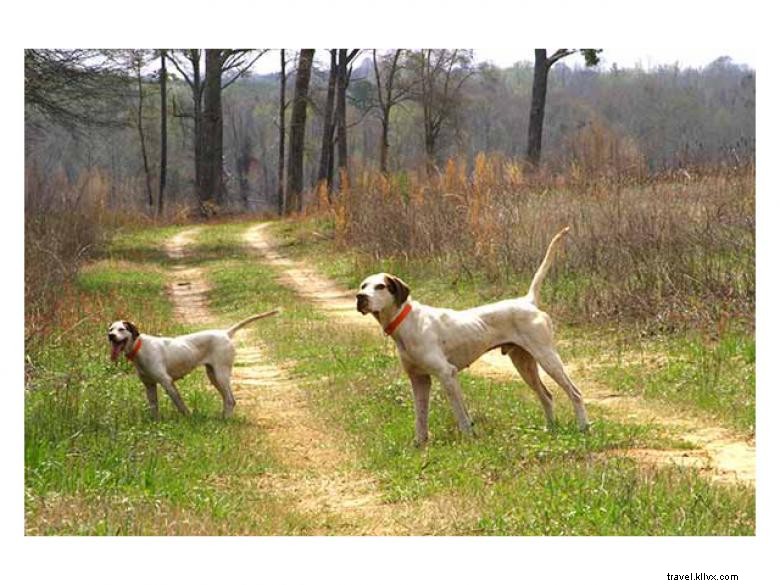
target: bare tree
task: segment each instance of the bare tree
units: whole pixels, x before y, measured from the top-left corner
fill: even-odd
[[[436,169],[437,141],[445,124],[453,120],[460,105],[462,87],[473,72],[471,66],[473,59],[473,52],[469,50],[427,49],[411,53],[408,60],[410,68],[414,71],[417,81],[415,96],[422,108],[423,116],[424,142],[428,172],[432,173]]]
[[[336,84],[338,74],[337,53],[337,49],[330,49],[330,66],[326,102],[323,114],[323,123],[322,144],[320,154],[320,160],[317,181],[320,185],[325,184],[329,198],[331,193],[333,174],[333,141],[334,125],[333,120]]]
[[[287,105],[286,100],[286,84],[287,80],[286,69],[285,50],[281,49],[280,95],[279,102],[279,147],[278,170],[278,213],[281,217],[285,210],[285,188],[284,177],[285,165],[284,161],[285,155],[285,113]]]
[[[347,134],[346,111],[346,93],[351,73],[350,64],[359,53],[359,49],[353,49],[351,52],[346,49],[338,49],[336,107],[336,136],[338,160],[339,180],[344,180],[349,181],[348,151]],[[344,188],[340,181],[339,188]]]
[[[548,74],[550,69],[556,62],[577,52],[577,49],[558,49],[548,57],[546,49],[535,49],[535,55],[534,74],[528,132],[527,159],[529,163],[535,167],[539,164],[541,152]],[[598,62],[600,49],[579,49],[584,57],[588,66],[595,66]]]
[[[383,58],[378,59],[376,50],[374,49],[372,55],[375,77],[378,107],[382,129],[380,148],[380,171],[385,174],[388,169],[389,135],[390,117],[392,108],[403,101],[409,99],[412,89],[412,84],[399,84],[397,77],[400,70],[400,58],[403,50],[397,49]]]
[[[195,119],[195,163],[197,192],[202,213],[207,214],[214,205],[222,203],[225,196],[223,170],[223,129],[221,92],[250,70],[252,66],[268,50],[234,49],[209,49],[205,51],[205,79],[201,79],[201,50],[190,49],[183,52],[185,58],[190,64],[190,72],[175,58],[171,59],[176,68],[191,88],[193,95],[193,112],[189,115]]]
[[[161,65],[159,72],[160,93],[161,97],[160,108],[160,159],[159,184],[157,212],[158,216],[163,215],[164,205],[164,195],[166,183],[167,165],[167,82],[166,49],[160,49],[159,53]]]
[[[154,203],[152,189],[152,175],[147,151],[144,124],[144,88],[142,70],[147,63],[149,56],[148,51],[142,50],[129,50],[128,58],[130,66],[132,67],[137,85],[137,102],[135,122],[136,129],[139,135],[140,148],[144,172],[145,184],[147,199],[147,204],[150,211],[154,209]]]
[[[302,211],[303,165],[305,130],[308,99],[308,91],[315,49],[301,49],[299,57],[296,75],[295,90],[290,126],[290,147],[288,167],[287,188],[285,207],[285,213],[287,214],[297,211]]]

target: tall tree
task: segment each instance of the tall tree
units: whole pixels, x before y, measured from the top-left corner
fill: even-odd
[[[380,147],[380,171],[385,174],[388,169],[389,135],[390,117],[392,108],[409,97],[413,85],[399,83],[398,76],[400,69],[400,58],[403,50],[398,49],[383,58],[378,59],[376,50],[374,48],[372,57],[376,86],[378,107],[382,129]]]
[[[224,185],[222,169],[223,141],[223,124],[221,90],[222,68],[223,57],[221,49],[205,49],[205,69],[203,123],[202,128],[203,133],[202,148],[203,163],[201,171],[201,180],[198,186],[198,194],[199,202],[203,206],[210,202],[217,205],[222,205],[224,197]],[[204,207],[203,213],[208,214],[210,210]]]
[[[349,181],[348,151],[347,134],[346,111],[346,94],[351,74],[350,64],[359,53],[359,49],[353,49],[351,52],[346,49],[338,49],[336,108],[336,136],[338,160],[339,180],[344,180]],[[343,188],[340,182],[339,188]]]
[[[209,49],[205,51],[205,79],[201,82],[200,71],[200,50],[191,49],[184,52],[185,57],[190,63],[192,76],[188,75],[186,69],[173,58],[172,61],[177,70],[182,74],[193,92],[193,117],[195,121],[195,161],[197,193],[202,213],[207,214],[214,205],[222,203],[225,195],[223,171],[223,124],[221,92],[250,70],[252,66],[268,50],[232,49]]]
[[[279,96],[279,146],[278,169],[278,195],[277,199],[278,205],[278,213],[281,217],[285,210],[285,188],[284,177],[285,165],[284,161],[285,155],[285,131],[286,127],[285,120],[285,113],[287,105],[286,100],[286,83],[287,79],[286,70],[285,50],[281,48],[280,98]]]
[[[144,125],[144,87],[142,70],[147,63],[149,55],[147,51],[143,50],[130,50],[128,57],[131,66],[133,70],[137,85],[137,102],[135,124],[139,137],[141,156],[143,165],[148,208],[152,212],[154,205],[152,186],[152,175],[147,151],[146,140]]]
[[[415,96],[422,108],[423,117],[424,143],[427,169],[430,174],[436,169],[437,157],[437,142],[444,125],[453,120],[461,103],[461,91],[464,84],[473,73],[471,65],[473,61],[473,52],[468,50],[427,49],[411,53],[409,57],[409,66],[414,71],[417,81]]]
[[[564,58],[577,52],[577,49],[558,49],[548,57],[546,49],[535,49],[534,73],[529,123],[528,130],[527,159],[529,163],[535,167],[540,163],[545,105],[549,70],[557,62]],[[584,56],[587,66],[595,66],[599,61],[599,54],[602,49],[580,49],[579,52]]]
[[[333,158],[334,108],[336,84],[338,74],[337,53],[337,49],[330,49],[330,66],[326,102],[323,114],[323,123],[322,144],[320,154],[320,160],[317,181],[319,185],[325,185],[329,198],[331,193],[333,174]]]
[[[159,72],[160,93],[161,97],[160,110],[160,159],[159,184],[157,212],[158,216],[163,215],[164,205],[164,196],[166,183],[167,165],[167,80],[166,49],[161,49],[159,53],[161,65]]]
[[[308,100],[308,91],[315,49],[301,49],[296,74],[295,88],[290,125],[290,143],[285,210],[286,214],[302,210],[303,166],[305,130]]]

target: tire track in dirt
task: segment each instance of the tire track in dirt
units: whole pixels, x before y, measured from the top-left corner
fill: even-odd
[[[684,416],[672,410],[651,405],[639,397],[616,394],[607,387],[594,381],[589,374],[589,363],[583,360],[574,360],[567,364],[574,377],[586,380],[585,402],[589,405],[596,405],[607,411],[617,420],[662,426],[678,439],[697,446],[693,449],[662,450],[658,449],[634,449],[622,450],[614,453],[628,456],[648,465],[671,465],[694,468],[714,482],[748,484],[755,484],[755,442],[737,436],[727,429]],[[322,311],[330,314],[343,323],[353,327],[379,332],[377,324],[356,312],[353,295],[303,262],[291,260],[280,253],[273,238],[267,231],[268,223],[261,223],[248,229],[243,236],[247,244],[264,255],[269,264],[277,268],[281,274],[280,281]],[[519,381],[519,377],[510,360],[497,349],[484,355],[469,368],[470,372],[482,376],[505,380]],[[542,370],[543,379],[548,388],[558,387]]]
[[[280,495],[314,523],[306,529],[318,534],[363,534],[368,535],[433,534],[441,531],[442,520],[451,521],[461,515],[454,504],[443,498],[413,504],[384,502],[377,480],[367,472],[357,470],[356,461],[310,411],[305,394],[285,367],[273,363],[263,345],[253,338],[251,342],[242,341],[240,332],[236,339],[237,353],[232,379],[238,409],[263,430],[284,468],[283,472],[263,474],[257,482],[257,488]],[[177,264],[171,268],[172,284],[168,287],[176,316],[183,322],[202,326],[224,321],[209,310],[207,295],[210,288],[201,268]],[[189,250],[201,228],[183,230],[165,242],[165,252],[173,259],[184,261],[192,255]]]

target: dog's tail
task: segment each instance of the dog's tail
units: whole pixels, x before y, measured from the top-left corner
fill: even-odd
[[[546,276],[551,264],[554,253],[561,239],[569,232],[570,227],[566,226],[554,236],[549,245],[543,261],[534,276],[527,296],[535,305],[538,304],[540,289],[543,281]]]
[[[259,314],[254,315],[245,319],[226,330],[226,332],[229,338],[232,338],[238,330],[255,321],[261,319],[275,315],[281,312],[281,309],[278,308]]]

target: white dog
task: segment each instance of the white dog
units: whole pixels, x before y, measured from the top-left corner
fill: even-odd
[[[483,354],[498,347],[511,358],[518,372],[540,398],[549,427],[554,424],[552,396],[539,377],[538,364],[563,388],[571,400],[580,428],[587,431],[589,423],[580,391],[569,378],[553,344],[553,329],[550,317],[537,307],[541,284],[550,266],[556,245],[568,231],[568,227],[559,232],[552,240],[542,263],[534,276],[529,291],[525,296],[461,311],[431,307],[411,300],[408,286],[400,278],[384,273],[372,275],[363,280],[357,295],[357,310],[363,314],[371,313],[396,344],[401,363],[411,381],[415,403],[416,425],[416,442],[423,445],[428,439],[428,412],[431,376],[436,376],[447,394],[461,431],[472,435],[472,423],[465,408],[457,373],[471,364]]]
[[[235,355],[232,339],[236,331],[257,320],[279,313],[279,308],[246,319],[225,330],[208,330],[172,338],[140,334],[138,328],[130,321],[116,321],[109,326],[108,337],[111,347],[111,358],[114,362],[122,352],[135,366],[139,377],[145,385],[152,416],[158,419],[157,383],[161,384],[181,414],[190,415],[174,383],[200,365],[204,365],[210,381],[221,394],[223,401],[223,415],[229,418],[236,404],[230,386],[230,378]]]

